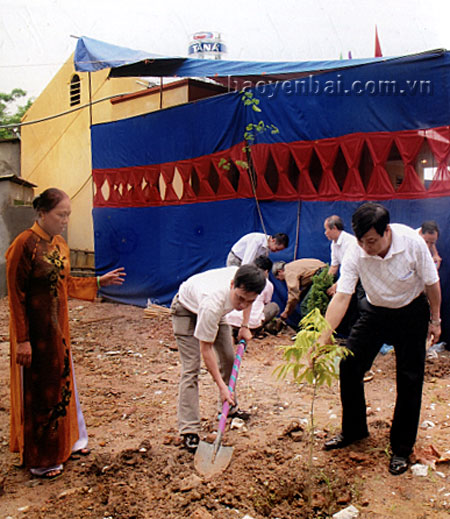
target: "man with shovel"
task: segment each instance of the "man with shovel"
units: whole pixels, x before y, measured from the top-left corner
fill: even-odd
[[[234,350],[230,326],[222,318],[233,309],[244,311],[242,324],[238,335],[239,339],[250,340],[252,336],[248,324],[252,303],[265,287],[266,279],[262,270],[250,263],[240,267],[236,266],[210,270],[193,276],[181,284],[178,293],[174,298],[171,307],[173,328],[181,360],[181,374],[179,390],[178,415],[179,432],[183,438],[183,444],[191,452],[195,452],[199,444],[200,419],[198,381],[202,357],[208,371],[219,389],[221,403],[228,401],[231,407],[229,417],[240,416],[235,398],[228,389],[228,385],[234,362]]]

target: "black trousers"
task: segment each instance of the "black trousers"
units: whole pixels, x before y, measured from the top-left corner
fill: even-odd
[[[356,439],[368,435],[363,376],[371,366],[383,343],[393,344],[396,357],[396,376],[397,392],[395,408],[390,437],[392,452],[399,456],[410,456],[416,439],[420,415],[429,314],[429,307],[425,295],[423,294],[404,307],[396,309],[372,306],[366,299],[359,301],[359,316],[351,331],[346,345],[353,353],[340,362],[340,386],[343,411],[342,422],[342,432],[345,437]]]
[[[366,301],[365,296],[365,292],[360,281],[358,281],[355,292],[352,296],[349,306],[341,322],[336,330],[337,335],[347,338],[350,334],[351,329],[357,320],[359,315],[359,301]]]

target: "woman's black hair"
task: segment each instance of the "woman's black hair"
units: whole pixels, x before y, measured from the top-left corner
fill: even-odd
[[[355,236],[359,240],[373,227],[380,236],[383,236],[390,221],[390,215],[387,209],[379,203],[367,202],[362,205],[353,213],[352,220],[352,226]]]
[[[59,189],[55,188],[48,188],[33,200],[33,206],[36,211],[48,212],[55,208],[63,199],[67,197],[66,193]]]

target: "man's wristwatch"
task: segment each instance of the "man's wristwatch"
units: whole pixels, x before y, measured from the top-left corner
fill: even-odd
[[[430,324],[438,326],[441,324],[441,320],[440,318],[438,319],[430,319]]]

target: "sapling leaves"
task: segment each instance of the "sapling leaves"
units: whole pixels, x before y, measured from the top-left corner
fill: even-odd
[[[247,123],[243,135],[244,140],[246,143],[242,150],[247,156],[248,159],[251,155],[251,147],[255,142],[256,136],[268,131],[273,135],[279,134],[279,129],[273,124],[266,124],[262,119],[257,123]],[[250,107],[254,111],[259,113],[263,111],[258,105],[260,104],[260,100],[254,96],[253,92],[245,90],[241,90],[241,99],[245,107]],[[220,159],[218,166],[228,172],[231,168],[230,160]],[[236,160],[235,163],[244,169],[250,170],[250,161]]]
[[[290,345],[281,347],[285,363],[277,367],[275,371],[279,378],[285,378],[289,371],[292,371],[295,382],[300,382],[305,379],[308,383],[313,383],[320,387],[325,383],[331,386],[332,380],[338,378],[338,365],[337,361],[349,353],[348,349],[336,343],[332,336],[328,344],[320,344],[319,339],[322,334],[329,330],[329,325],[317,307],[304,317],[300,323],[300,330],[293,345]],[[282,368],[287,366],[287,370]]]
[[[338,369],[339,360],[351,353],[348,349],[336,343],[332,335],[327,344],[322,344],[320,337],[325,333],[329,333],[330,326],[317,307],[307,314],[300,322],[300,330],[296,337],[294,345],[282,346],[284,363],[278,366],[274,372],[279,379],[284,379],[291,373],[295,383],[299,384],[306,383],[310,384],[313,388],[310,411],[308,440],[309,444],[308,463],[308,475],[306,486],[309,503],[311,500],[311,486],[313,466],[313,451],[315,435],[314,414],[314,406],[318,388],[324,384],[331,386],[334,380],[338,378]]]

